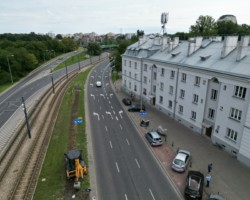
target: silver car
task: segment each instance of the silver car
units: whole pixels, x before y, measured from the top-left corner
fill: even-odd
[[[158,146],[162,145],[162,141],[160,136],[157,132],[154,131],[150,132],[146,133],[146,134],[145,136],[148,141],[151,145],[152,146]]]
[[[174,159],[173,160],[172,165],[172,169],[175,171],[179,172],[183,172],[187,169],[189,164],[191,161],[191,153],[189,151],[183,150],[179,150]]]

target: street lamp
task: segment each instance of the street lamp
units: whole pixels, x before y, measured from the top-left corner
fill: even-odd
[[[7,61],[10,74],[12,85],[13,83],[13,79],[10,65],[9,61],[9,57],[14,57],[14,55],[9,55],[11,56],[7,56]]]
[[[24,97],[20,98],[22,99],[22,105],[25,116],[26,123],[27,127],[28,133],[29,138],[31,138],[31,134],[30,127],[28,119],[28,117],[26,109]]]

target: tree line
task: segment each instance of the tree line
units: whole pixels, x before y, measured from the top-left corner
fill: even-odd
[[[25,76],[30,72],[45,62],[63,53],[69,52],[75,50],[78,46],[76,42],[71,38],[53,39],[47,35],[39,35],[34,33],[26,34],[13,34],[7,33],[5,34],[0,34],[0,85],[8,83],[17,81],[21,78]],[[11,79],[11,74],[12,75],[12,81]]]

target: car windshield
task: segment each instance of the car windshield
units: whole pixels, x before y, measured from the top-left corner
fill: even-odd
[[[161,138],[155,138],[156,141],[161,141]]]
[[[174,164],[175,164],[179,166],[183,166],[184,164],[184,162],[182,160],[176,159],[174,160]]]
[[[195,176],[190,176],[189,179],[189,187],[191,190],[198,191],[200,187],[201,181],[199,177]]]

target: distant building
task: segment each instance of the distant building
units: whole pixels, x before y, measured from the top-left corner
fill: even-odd
[[[230,21],[236,24],[237,24],[237,20],[235,16],[233,15],[222,15],[217,21],[217,22],[226,21]]]
[[[237,36],[229,36],[222,40],[222,37],[214,37],[207,39],[200,37],[191,38],[187,41],[180,41],[177,37],[173,39],[166,37],[150,35],[139,39],[137,43],[130,45],[122,56],[122,80],[123,90],[129,94],[133,93],[135,97],[153,105],[167,115],[193,130],[210,138],[213,143],[226,150],[235,156],[242,162],[250,167],[250,63],[250,55],[249,36],[242,36],[239,42]]]

